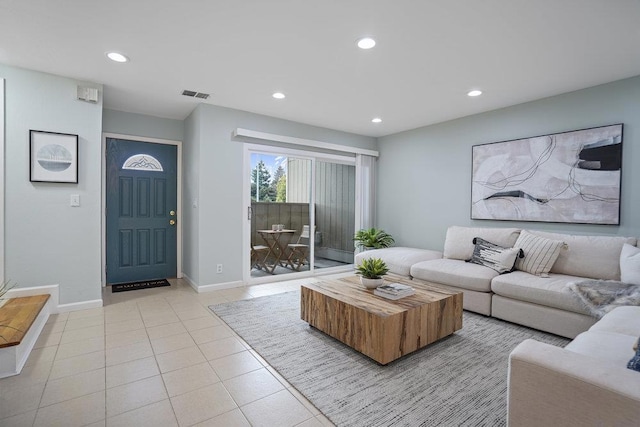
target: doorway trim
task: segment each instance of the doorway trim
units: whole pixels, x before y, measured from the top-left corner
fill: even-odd
[[[101,267],[101,279],[102,287],[106,287],[106,138],[122,139],[139,142],[144,142],[169,145],[173,145],[177,147],[177,218],[178,223],[176,239],[177,274],[177,278],[183,278],[182,265],[182,249],[183,245],[182,240],[183,233],[182,218],[182,210],[183,206],[182,201],[182,141],[153,138],[121,134],[102,132],[102,144],[101,151],[102,155],[101,164],[102,171],[101,176]]]

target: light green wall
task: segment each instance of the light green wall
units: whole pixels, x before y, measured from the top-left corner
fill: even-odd
[[[100,204],[101,166],[102,85],[90,84],[100,90],[100,103],[94,104],[76,100],[76,87],[81,81],[8,66],[0,64],[0,76],[5,78],[6,95],[5,230],[5,277],[20,287],[60,284],[60,300],[62,304],[101,299]],[[29,129],[79,134],[79,184],[43,183],[30,183],[29,178]],[[81,207],[69,207],[71,194],[80,194]]]
[[[131,113],[107,109],[103,109],[103,132],[110,133],[116,133],[134,136],[182,141],[184,136],[184,122],[181,120],[162,118],[135,113]]]
[[[242,230],[246,215],[245,203],[242,199],[243,185],[243,143],[233,140],[232,133],[237,127],[264,132],[376,150],[376,142],[375,138],[356,135],[216,106],[201,104],[187,120],[187,136],[184,144],[194,150],[192,158],[197,157],[198,165],[189,165],[199,169],[197,189],[199,203],[198,212],[193,214],[193,218],[197,218],[197,224],[187,225],[190,229],[184,242],[185,246],[198,247],[197,273],[184,271],[190,277],[198,277],[197,285],[203,285],[242,281]],[[216,264],[223,264],[223,273],[219,274],[215,272]],[[196,237],[200,242],[194,244]]]
[[[632,236],[640,236],[640,192],[636,189],[640,178],[637,166],[640,162],[640,76],[595,87],[417,129],[378,139],[380,155],[379,162],[377,210],[378,225],[394,235],[398,245],[442,250],[446,228],[452,225],[490,227],[516,227],[557,231],[578,234],[606,234]],[[478,144],[509,140],[624,122],[621,212],[621,226],[580,225],[522,222],[474,221],[470,220],[471,146]]]
[[[512,226],[580,233],[640,236],[640,193],[633,188],[639,177],[634,164],[640,163],[640,76],[613,83],[376,139],[307,125],[231,109],[202,104],[184,121],[166,119],[102,109],[102,105],[75,100],[77,80],[1,65],[0,76],[6,79],[5,276],[22,287],[59,284],[61,304],[100,299],[101,293],[100,219],[101,131],[184,141],[183,272],[198,285],[233,282],[242,280],[242,226],[246,217],[242,197],[242,143],[233,140],[231,134],[238,127],[270,133],[379,150],[378,177],[378,225],[395,235],[399,245],[441,249],[447,227],[451,225]],[[471,145],[624,122],[623,174],[621,227],[559,224],[471,221],[469,217],[471,154]],[[29,183],[29,128],[76,134],[80,136],[79,184]],[[81,208],[69,208],[70,194],[80,194]],[[224,273],[215,274],[215,264],[224,264]]]

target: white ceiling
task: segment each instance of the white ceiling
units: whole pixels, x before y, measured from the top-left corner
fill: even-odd
[[[0,0],[0,59],[2,63],[104,84],[104,108],[178,119],[186,118],[200,101],[180,95],[183,88],[212,94],[208,103],[370,136],[384,135],[634,76],[640,74],[640,0],[625,0],[255,0]],[[362,35],[374,35],[379,45],[365,52],[354,45]],[[114,63],[105,58],[105,51],[120,51],[132,59],[127,65]],[[485,92],[478,98],[466,97],[467,91],[477,88]],[[275,91],[283,91],[288,98],[277,101],[270,96]],[[377,115],[384,120],[379,125],[370,122]]]

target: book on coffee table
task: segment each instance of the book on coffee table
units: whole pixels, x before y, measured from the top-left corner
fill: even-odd
[[[380,286],[374,290],[374,294],[385,298],[395,300],[409,296],[415,294],[415,290],[410,286],[398,283],[391,283]]]

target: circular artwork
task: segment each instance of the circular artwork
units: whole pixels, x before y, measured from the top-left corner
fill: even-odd
[[[72,163],[72,155],[68,149],[58,144],[48,144],[39,149],[36,156],[37,160],[41,167],[51,172],[60,172],[69,168]]]

